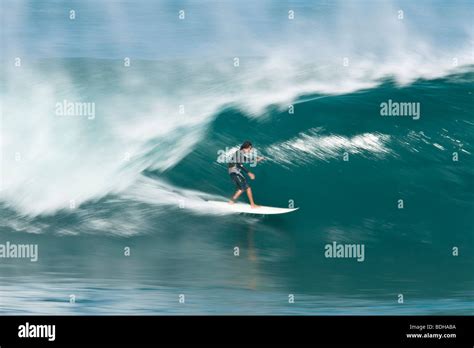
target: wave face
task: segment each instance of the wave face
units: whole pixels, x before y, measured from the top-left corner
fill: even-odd
[[[464,313],[469,292],[473,289],[471,256],[452,261],[451,248],[458,245],[468,255],[472,244],[472,215],[474,211],[473,110],[474,62],[472,56],[472,3],[466,1],[434,2],[418,5],[410,1],[260,2],[182,2],[186,18],[180,21],[178,9],[172,2],[126,1],[114,2],[72,1],[66,6],[55,2],[3,1],[5,41],[1,59],[6,67],[0,77],[2,102],[1,147],[0,237],[39,241],[50,257],[39,270],[50,275],[71,256],[78,285],[87,294],[91,275],[106,256],[111,257],[109,265],[96,272],[112,277],[102,288],[111,290],[125,276],[160,292],[170,288],[238,287],[238,293],[251,301],[242,311],[252,313],[254,300],[245,291],[258,290],[270,299],[257,313],[286,313],[275,298],[288,291],[299,291],[320,307],[329,293],[333,297],[323,313],[371,313],[366,301],[376,300],[381,313],[406,313],[392,305],[386,295],[405,289],[421,301],[409,308],[415,313]],[[266,160],[251,169],[258,177],[252,184],[257,203],[285,207],[292,200],[301,210],[282,219],[261,219],[210,212],[205,201],[225,199],[234,192],[224,164],[217,162],[219,151],[228,151],[249,138]],[[363,242],[369,250],[364,270],[327,263],[321,255],[325,242]],[[381,116],[381,104],[390,102],[419,104],[420,117]],[[141,251],[132,264],[127,264],[113,253],[129,242]],[[154,296],[144,296],[150,301],[119,308],[120,313],[146,313]],[[225,257],[228,251],[238,244],[247,255],[238,267]],[[84,262],[81,255],[96,248],[92,257]],[[439,274],[431,275],[432,262],[439,265]],[[304,304],[290,313],[308,313]],[[39,280],[48,283],[62,280],[45,276]],[[440,297],[454,299],[438,308]],[[78,16],[73,21],[68,18],[71,7]],[[224,303],[217,313],[232,312]],[[455,262],[456,282],[449,281]],[[249,274],[241,275],[239,266],[249,268]],[[108,311],[97,302],[97,314]],[[22,309],[20,304],[9,309],[13,314]],[[294,19],[288,19],[288,10],[294,11]],[[397,210],[401,198],[406,207]],[[424,262],[416,256],[424,252]]]

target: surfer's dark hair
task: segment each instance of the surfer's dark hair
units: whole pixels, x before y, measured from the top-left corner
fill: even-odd
[[[250,141],[246,141],[241,145],[240,150],[245,149],[252,147],[252,143]]]

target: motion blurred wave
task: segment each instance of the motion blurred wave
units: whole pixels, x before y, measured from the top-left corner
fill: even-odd
[[[161,174],[172,181],[172,176],[165,174],[184,161],[198,161],[191,156],[202,143],[213,148],[209,157],[197,159],[207,166],[216,160],[216,150],[235,145],[247,138],[254,140],[273,163],[288,166],[310,166],[318,161],[329,161],[342,152],[381,159],[414,152],[425,159],[439,157],[441,153],[457,149],[466,156],[472,156],[471,137],[472,117],[467,113],[472,107],[472,67],[463,67],[464,71],[443,79],[423,80],[401,87],[395,77],[374,83],[380,77],[369,79],[374,86],[366,89],[356,84],[348,89],[334,91],[334,79],[328,79],[328,85],[323,86],[319,75],[312,77],[320,86],[311,86],[310,80],[288,83],[288,77],[273,74],[264,61],[254,60],[258,73],[252,68],[236,74],[234,68],[177,64],[172,70],[169,63],[141,62],[125,71],[118,62],[82,59],[43,62],[8,76],[8,84],[3,92],[4,110],[2,140],[3,160],[2,203],[26,216],[50,215],[68,208],[72,202],[79,207],[84,203],[127,192],[146,172],[153,172],[156,179]],[[380,117],[379,104],[389,99],[421,102],[423,115],[420,121]],[[93,120],[83,116],[57,116],[55,106],[64,101],[95,102],[96,115]],[[435,98],[442,98],[445,104],[442,112],[431,105]],[[218,143],[209,138],[210,130],[224,135]],[[297,110],[295,115],[289,115],[286,108],[292,103]],[[232,120],[236,113],[241,120]],[[370,98],[362,100],[361,94]],[[420,149],[429,148],[428,153]]]
[[[1,8],[8,14],[1,25],[6,37],[1,58],[5,67],[1,78],[3,108],[2,131],[2,189],[0,199],[4,207],[27,217],[48,216],[112,196],[121,196],[143,181],[143,176],[164,179],[175,185],[182,174],[173,168],[191,163],[190,168],[210,165],[216,154],[197,159],[192,155],[201,152],[201,144],[206,143],[215,151],[250,138],[265,152],[273,165],[310,167],[318,161],[328,161],[345,148],[351,154],[386,159],[417,150],[421,156],[436,157],[454,147],[470,157],[470,135],[453,133],[452,127],[470,129],[472,120],[465,110],[472,110],[472,95],[464,93],[472,86],[472,5],[456,1],[452,6],[426,5],[420,7],[409,2],[369,2],[356,5],[345,2],[291,3],[298,17],[293,21],[287,20],[288,5],[246,2],[232,3],[210,2],[199,6],[187,2],[190,20],[180,23],[166,2],[108,2],[101,5],[89,1],[73,3],[81,17],[72,27],[58,16],[64,8],[56,4],[48,11],[33,1],[4,1]],[[388,120],[378,116],[378,105],[385,100],[423,101],[422,121],[410,123],[410,133],[402,132],[408,120]],[[95,117],[57,115],[57,103],[92,103],[95,107]],[[194,190],[225,195],[224,185],[201,184]],[[290,103],[298,110],[291,120],[282,121]],[[133,54],[130,66],[124,66],[124,58]],[[425,145],[432,151],[430,156],[419,151]],[[37,18],[34,29],[28,25],[29,18]],[[399,7],[404,9],[407,18],[400,19]],[[357,99],[360,94],[372,96],[371,100]],[[441,134],[435,134],[442,124],[448,123]],[[200,179],[193,175],[186,187]],[[23,57],[21,66],[14,65],[18,57]],[[436,110],[441,99],[443,114]],[[426,132],[419,124],[431,126]],[[427,16],[410,16],[421,12]]]

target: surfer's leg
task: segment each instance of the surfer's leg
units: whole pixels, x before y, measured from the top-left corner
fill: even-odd
[[[241,175],[234,173],[233,173],[230,175],[233,182],[235,183],[237,190],[232,198],[229,202],[231,204],[233,204],[239,197],[246,188],[245,183],[245,178]]]
[[[253,199],[253,196],[252,191],[250,187],[248,187],[247,190],[246,190],[249,201],[252,208],[258,208],[259,206],[260,205],[256,205]]]
[[[242,193],[243,191],[239,189],[239,191],[238,189],[232,198],[229,202],[229,204],[234,204],[235,202]]]

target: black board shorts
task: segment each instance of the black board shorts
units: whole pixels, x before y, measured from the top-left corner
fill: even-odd
[[[248,189],[250,187],[245,177],[241,174],[234,173],[230,173],[230,176],[232,180],[235,184],[238,190],[240,190],[244,191]]]

